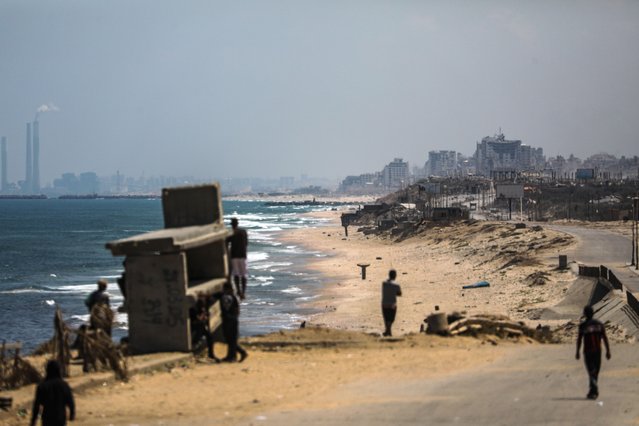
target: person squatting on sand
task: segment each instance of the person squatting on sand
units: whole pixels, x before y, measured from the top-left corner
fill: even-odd
[[[222,360],[226,362],[237,362],[237,354],[239,351],[240,357],[239,362],[243,362],[248,355],[246,351],[238,344],[239,330],[239,322],[240,308],[239,301],[233,290],[233,287],[230,281],[224,282],[223,293],[220,300],[221,306],[222,326],[224,335],[228,348],[227,356]]]
[[[198,298],[195,305],[189,309],[190,322],[191,326],[191,331],[192,345],[194,352],[198,349],[199,344],[203,338],[205,338],[208,351],[208,357],[216,362],[220,362],[220,360],[214,356],[214,342],[213,335],[210,330],[208,310],[212,304],[212,299]]]
[[[601,343],[602,339],[606,348],[606,358],[609,360],[611,356],[608,340],[605,331],[605,326],[599,321],[593,318],[594,312],[593,307],[589,305],[584,307],[583,313],[586,319],[579,325],[579,328],[576,351],[576,360],[580,359],[579,349],[583,340],[583,351],[585,364],[589,378],[589,384],[590,388],[587,397],[589,399],[596,399],[598,396],[598,376],[601,364]]]
[[[389,272],[389,278],[382,283],[382,312],[385,326],[385,330],[382,336],[392,336],[391,328],[396,316],[397,306],[397,301],[396,297],[402,295],[401,288],[395,281],[397,274],[395,270],[392,268]]]
[[[56,360],[49,360],[46,366],[46,378],[37,386],[32,411],[32,415],[30,425],[35,426],[41,407],[42,409],[42,414],[41,418],[43,426],[62,426],[67,424],[66,407],[69,407],[69,421],[75,420],[75,405],[72,391],[67,382],[62,379],[60,366]]]

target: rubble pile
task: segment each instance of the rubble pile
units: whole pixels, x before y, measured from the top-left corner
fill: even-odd
[[[543,343],[549,343],[554,342],[552,333],[549,327],[545,326],[539,326],[535,328],[530,328],[520,321],[516,322],[505,316],[482,314],[467,317],[456,314],[448,316],[449,320],[448,326],[442,330],[431,330],[430,327],[425,327],[425,333],[435,333],[447,336],[468,336],[472,337],[489,336],[493,336],[503,339],[511,339],[518,340],[522,337]],[[425,323],[429,323],[429,318],[425,318]]]

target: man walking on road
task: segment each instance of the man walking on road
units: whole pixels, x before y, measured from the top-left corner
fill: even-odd
[[[248,238],[246,230],[238,226],[238,218],[232,218],[231,223],[233,230],[233,235],[232,235],[226,239],[226,243],[230,245],[231,266],[233,279],[235,284],[237,293],[242,301],[245,297],[248,274],[247,269],[247,254]]]
[[[605,326],[599,321],[594,319],[594,309],[589,305],[584,307],[583,313],[586,319],[579,325],[579,331],[576,350],[576,359],[580,360],[580,347],[583,340],[583,349],[584,359],[587,371],[588,371],[590,388],[587,397],[589,399],[596,399],[598,396],[598,376],[601,364],[601,343],[602,339],[606,348],[606,358],[609,360],[611,356],[608,340],[605,331]]]
[[[397,275],[395,270],[391,269],[389,272],[389,279],[382,283],[382,310],[385,326],[385,330],[382,336],[392,336],[391,328],[396,316],[397,306],[397,301],[396,297],[402,295],[400,286],[395,281]]]

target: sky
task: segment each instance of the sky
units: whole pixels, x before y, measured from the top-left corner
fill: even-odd
[[[100,175],[190,176],[209,178],[307,176],[337,178],[380,170],[396,157],[422,167],[430,150],[453,150],[472,156],[477,142],[502,130],[506,137],[543,149],[547,156],[574,154],[582,158],[601,152],[628,156],[639,155],[639,2],[634,0],[461,1],[291,0],[173,1],[155,0],[0,0],[0,135],[8,138],[9,180],[25,179],[26,123],[34,119],[38,108],[50,110],[40,113],[41,177],[44,184],[66,172],[94,171]]]

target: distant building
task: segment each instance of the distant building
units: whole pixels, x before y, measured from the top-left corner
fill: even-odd
[[[521,140],[506,140],[503,132],[491,137],[484,137],[481,142],[477,144],[475,156],[476,166],[476,174],[486,176],[490,176],[494,173],[507,172],[513,172],[543,169],[545,162],[542,148],[535,148],[522,144]]]
[[[405,187],[410,184],[410,175],[408,162],[404,162],[402,158],[396,158],[383,168],[382,174],[384,187],[388,189],[400,189]]]
[[[425,166],[427,176],[455,176],[459,170],[458,157],[458,153],[455,151],[441,150],[439,151],[430,151],[428,154],[428,160]]]
[[[356,176],[354,175],[346,177],[341,183],[338,190],[343,193],[356,194],[371,194],[380,192],[383,187],[382,176],[382,172],[375,172],[373,173],[367,173]]]

